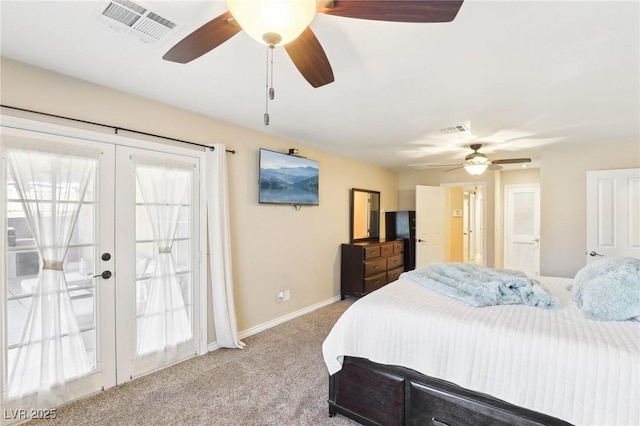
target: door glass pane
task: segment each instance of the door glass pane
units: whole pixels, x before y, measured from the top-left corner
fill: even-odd
[[[192,292],[192,278],[191,271],[193,236],[191,221],[193,210],[191,195],[193,188],[192,184],[193,166],[175,165],[168,163],[146,162],[142,159],[136,162],[135,238],[136,242],[136,357],[141,358],[151,354],[167,353],[176,354],[175,347],[193,341]],[[175,355],[161,357],[164,364]]]
[[[24,203],[34,210],[38,216],[51,224],[50,216],[54,214],[59,225],[66,226],[68,211],[54,207],[79,198],[79,183],[71,177],[68,182],[52,177],[51,173],[65,173],[45,166],[55,164],[54,153],[47,156],[33,157],[34,171],[20,178],[25,191],[20,192],[8,167],[2,181],[6,188],[6,200],[1,200],[6,209],[6,223],[2,226],[6,240],[5,263],[7,271],[1,278],[7,280],[5,299],[6,344],[3,349],[7,360],[3,374],[6,390],[11,372],[15,368],[15,360],[21,350],[27,351],[35,342],[22,341],[28,323],[29,313],[38,288],[39,276],[42,272],[43,261],[37,246],[36,241],[24,208]],[[97,362],[96,326],[93,269],[97,242],[95,233],[96,207],[94,201],[97,181],[94,170],[88,179],[88,196],[80,203],[77,220],[71,234],[70,243],[61,267],[67,282],[68,294],[87,354],[90,367],[95,370]],[[33,382],[37,385],[37,377],[26,374],[23,389]],[[60,334],[64,352],[69,339]],[[54,244],[64,244],[54,238]],[[43,167],[38,166],[38,161],[42,161]]]

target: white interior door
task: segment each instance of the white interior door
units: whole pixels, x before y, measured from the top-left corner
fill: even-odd
[[[468,258],[469,262],[475,262],[476,252],[477,248],[476,239],[476,192],[469,192],[469,207],[468,212],[469,216],[468,220],[469,224],[468,235],[469,239],[468,248]]]
[[[505,185],[504,201],[505,205],[504,211],[505,229],[504,258],[504,268],[518,270],[523,272],[530,276],[539,276],[540,210],[540,185]]]
[[[587,238],[586,257],[588,262],[603,256],[626,256],[640,258],[640,169],[622,169],[618,170],[591,171],[587,172]]]
[[[470,195],[469,191],[463,190],[463,254],[462,258],[464,263],[472,262],[469,255],[470,251],[471,226],[470,223]]]
[[[471,221],[472,225],[471,236],[474,242],[472,255],[470,255],[470,261],[479,265],[484,265],[484,192],[482,186],[478,186],[473,190],[472,216]]]
[[[446,243],[444,239],[445,233],[445,188],[439,187],[418,185],[416,188],[416,268],[439,262],[445,262],[445,257]]]

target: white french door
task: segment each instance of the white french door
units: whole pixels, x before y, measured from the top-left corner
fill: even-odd
[[[114,279],[104,279],[96,272],[113,269],[112,259],[101,260],[101,253],[113,253],[114,241],[113,214],[114,198],[113,175],[114,145],[2,127],[1,199],[2,241],[1,313],[2,317],[1,379],[3,412],[2,423],[9,423],[24,420],[37,413],[36,409],[46,409],[115,384],[115,369],[113,327],[107,326],[114,323]]]
[[[0,218],[3,228],[0,287],[0,343],[0,383],[3,412],[1,423],[6,424],[24,420],[47,409],[115,385],[202,352],[205,347],[201,304],[204,300],[202,261],[204,249],[200,229],[203,214],[199,184],[201,154],[170,147],[159,150],[137,149],[106,142],[3,127],[0,197]],[[138,142],[139,146],[157,148],[157,144]]]
[[[199,215],[200,207],[198,194],[199,166],[197,158],[186,158],[180,155],[147,151],[126,147],[118,147],[116,161],[117,176],[116,225],[120,237],[115,241],[118,257],[116,261],[117,279],[116,331],[118,354],[117,382],[120,383],[194,355],[197,351],[199,307],[194,301],[199,267]]]

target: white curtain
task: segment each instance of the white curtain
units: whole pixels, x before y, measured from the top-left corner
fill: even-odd
[[[226,146],[222,144],[216,144],[206,153],[208,232],[208,239],[210,258],[211,292],[214,324],[218,346],[232,348],[242,348],[246,345],[239,340],[234,305],[230,232],[228,191],[226,157]]]
[[[59,404],[63,399],[65,383],[72,379],[82,377],[91,373],[93,365],[88,356],[71,302],[63,269],[63,264],[68,248],[89,183],[96,174],[97,158],[16,148],[9,148],[7,152],[8,168],[21,200],[26,218],[43,262],[32,297],[30,308],[17,353],[9,369],[8,398],[29,398],[29,408],[46,408]]]
[[[153,234],[155,251],[154,262],[155,266],[149,283],[148,296],[144,313],[138,321],[136,358],[151,354],[157,354],[159,365],[177,358],[179,345],[189,343],[193,337],[192,326],[176,272],[176,264],[172,254],[172,249],[182,206],[190,202],[194,165],[167,161],[135,159],[137,180]]]

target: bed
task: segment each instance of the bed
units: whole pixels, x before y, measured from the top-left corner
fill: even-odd
[[[549,309],[519,305],[503,305],[477,308],[448,297],[401,276],[398,280],[354,302],[337,322],[323,344],[323,355],[330,375],[329,392],[329,415],[346,415],[362,424],[469,425],[555,425],[578,424],[605,425],[640,425],[640,321],[597,321],[586,319],[578,309],[567,288],[572,283],[571,279],[543,277],[538,280],[560,301],[561,309]]]

